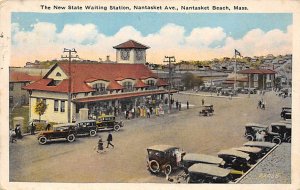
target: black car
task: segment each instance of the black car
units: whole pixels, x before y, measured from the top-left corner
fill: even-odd
[[[263,133],[264,135],[264,139],[265,141],[274,143],[279,144],[282,142],[282,137],[281,139],[280,134],[274,131],[270,130],[270,129],[268,126],[260,124],[254,123],[247,123],[245,126],[245,137],[250,141],[256,141],[258,137],[258,134],[262,135]]]
[[[281,118],[285,119],[283,120],[290,119],[291,119],[292,113],[292,109],[289,107],[282,107],[282,110],[280,116],[281,114]]]
[[[84,135],[88,134],[90,136],[95,136],[97,132],[97,130],[96,121],[94,120],[84,120],[80,121],[77,121],[76,124],[77,135]]]
[[[229,150],[222,150],[219,152],[218,153],[218,157],[222,158],[225,162],[225,163],[224,167],[234,169],[240,171],[247,171],[250,167],[250,158],[249,154],[239,151],[231,149],[227,149]]]
[[[274,133],[277,133],[279,135],[280,141],[278,144],[280,144],[282,142],[286,142],[290,143],[291,141],[291,129],[292,131],[291,127],[292,125],[287,123],[279,122],[275,123],[271,123],[270,127],[270,131]]]
[[[65,123],[67,124],[63,124],[53,125],[53,130],[45,131],[41,131],[38,136],[38,142],[43,145],[47,143],[49,141],[57,139],[63,139],[68,141],[69,142],[74,142],[77,134],[76,129],[76,124],[72,123]]]
[[[168,145],[155,145],[148,148],[147,149],[148,154],[147,161],[147,166],[149,171],[154,174],[165,173],[163,174],[169,175],[173,170],[174,169],[178,167],[176,156],[179,154],[181,160],[185,153],[177,147]]]
[[[97,128],[99,130],[107,129],[111,129],[115,131],[119,131],[122,126],[123,128],[123,121],[117,122],[115,116],[111,115],[102,115],[100,116],[99,116],[96,122]]]
[[[209,116],[213,115],[214,111],[213,105],[209,104],[201,106],[203,107],[201,111],[199,111],[199,115],[202,116],[200,115],[205,116]]]

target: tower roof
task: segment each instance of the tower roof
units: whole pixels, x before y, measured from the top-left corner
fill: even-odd
[[[129,40],[125,42],[113,47],[115,49],[147,49],[151,47],[149,47],[144,45],[133,40]]]

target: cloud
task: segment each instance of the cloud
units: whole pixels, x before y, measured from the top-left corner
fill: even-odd
[[[242,38],[236,39],[225,32],[223,28],[219,27],[202,27],[204,28],[196,27],[188,34],[184,27],[171,23],[165,25],[159,30],[151,34],[145,35],[131,26],[124,26],[116,33],[110,36],[103,34],[97,26],[93,24],[66,24],[59,33],[55,24],[44,22],[39,22],[32,25],[32,29],[28,31],[21,30],[18,23],[12,23],[12,30],[13,38],[12,65],[17,66],[21,66],[30,61],[60,59],[64,48],[75,48],[81,58],[93,60],[104,59],[107,55],[111,55],[111,59],[115,61],[115,51],[112,47],[131,39],[132,39],[151,47],[147,52],[147,61],[161,64],[165,55],[174,55],[178,61],[183,60],[209,60],[218,57],[233,57],[233,49],[237,49],[245,56],[292,53],[292,25],[288,26],[286,32],[276,29],[265,32],[258,28],[248,31]]]

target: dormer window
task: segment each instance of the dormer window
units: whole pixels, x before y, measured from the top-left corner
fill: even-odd
[[[152,86],[156,85],[155,84],[155,81],[153,80],[148,80],[147,83],[147,85]]]
[[[60,77],[62,75],[60,74],[62,73],[58,72],[57,71],[56,76]]]
[[[127,82],[123,82],[123,84],[124,90],[122,91],[127,92],[133,91],[133,83],[129,81],[125,81]]]
[[[103,83],[97,83],[93,85],[93,90],[94,88],[95,92],[93,92],[93,96],[94,95],[106,94],[107,92],[105,86],[105,84]]]

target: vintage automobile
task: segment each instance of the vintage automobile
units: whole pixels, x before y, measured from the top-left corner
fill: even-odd
[[[249,163],[251,164],[255,164],[259,158],[260,159],[264,155],[262,149],[263,148],[253,147],[241,146],[243,147],[232,148],[230,149],[239,151],[249,154],[250,158]]]
[[[231,181],[232,180],[231,173],[229,172],[232,172],[228,169],[221,168],[214,165],[208,164],[207,164],[200,163],[192,165],[189,169],[188,167],[188,173],[187,182],[190,183],[227,183]]]
[[[275,122],[277,123],[272,123],[270,124],[270,128],[269,130],[274,133],[279,134],[280,141],[278,140],[279,141],[278,144],[280,144],[282,142],[286,142],[290,143],[291,141],[291,126],[293,125],[283,122]]]
[[[281,118],[285,119],[283,120],[290,119],[291,119],[292,111],[293,110],[289,107],[282,107],[282,110],[280,116],[281,114]]]
[[[185,152],[179,148],[175,146],[167,145],[155,145],[148,148],[147,149],[148,154],[147,159],[147,167],[150,172],[154,174],[164,173],[164,174],[168,175],[172,173],[172,171],[179,167],[176,158],[176,153],[180,153],[181,159],[185,154]]]
[[[53,130],[45,131],[41,131],[38,135],[38,142],[43,145],[45,144],[49,141],[57,139],[64,139],[68,141],[69,142],[74,142],[77,134],[76,129],[76,124],[72,123],[67,123],[65,124],[61,124],[53,125]]]
[[[214,112],[213,105],[209,104],[201,106],[203,107],[201,111],[199,113],[200,117],[201,115],[204,116],[211,116]]]
[[[245,143],[244,142],[243,146],[250,147],[257,147],[262,149],[262,154],[264,155],[273,148],[276,144],[277,143],[266,142],[254,141],[250,141]]]
[[[245,137],[250,141],[255,141],[257,138],[257,134],[265,133],[264,134],[264,140],[266,141],[275,143],[280,144],[281,142],[282,141],[279,133],[277,133],[270,131],[268,126],[260,124],[254,123],[247,123],[245,126]]]
[[[116,131],[119,131],[122,126],[123,128],[123,121],[117,122],[115,116],[111,115],[103,115],[99,116],[96,122],[96,125],[98,130],[109,129]]]
[[[211,164],[214,165],[222,167],[225,163],[224,160],[218,157],[209,155],[201,154],[192,153],[188,153],[183,156],[182,163],[184,167],[188,168],[194,164],[199,163]]]
[[[250,168],[250,158],[249,154],[235,150],[229,149],[227,150],[222,150],[219,152],[218,153],[218,157],[222,158],[225,162],[225,168],[230,168],[236,170],[245,172],[246,171]]]
[[[95,136],[97,134],[97,130],[96,121],[94,120],[84,120],[80,121],[76,121],[76,125],[77,135],[84,135],[88,134],[90,136]]]

